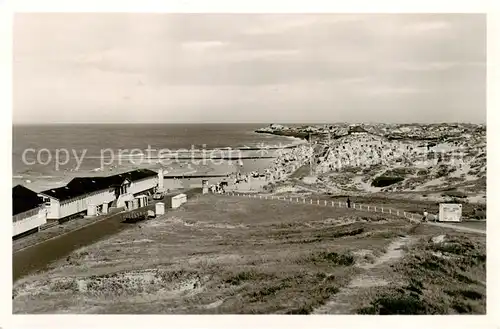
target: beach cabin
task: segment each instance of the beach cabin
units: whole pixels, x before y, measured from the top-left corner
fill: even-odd
[[[39,196],[43,198],[48,211],[47,218],[61,220],[68,219],[78,215],[86,215],[93,216],[102,214],[108,212],[110,208],[120,208],[125,207],[128,209],[136,207],[135,195],[153,193],[156,189],[158,185],[158,176],[156,172],[145,169],[141,169],[106,177],[77,177],[70,181],[66,186],[41,192]]]
[[[37,193],[21,185],[17,185],[12,189],[13,215],[13,230],[12,235],[14,239],[31,233],[38,232],[39,227],[47,223],[47,214],[44,206],[43,199],[39,197]]]
[[[179,194],[174,196],[171,198],[171,205],[172,209],[175,209],[179,207],[183,204],[187,202],[187,195],[183,194]]]
[[[453,204],[441,203],[439,206],[439,212],[438,221],[443,222],[460,222],[462,219],[462,205],[460,204]]]
[[[207,194],[209,189],[208,182],[209,181],[205,179],[203,180],[202,181],[202,194]]]
[[[159,202],[155,204],[155,213],[157,216],[160,215],[164,215],[165,213],[165,204],[163,202]]]

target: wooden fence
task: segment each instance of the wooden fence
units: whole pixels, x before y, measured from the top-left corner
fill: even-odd
[[[225,195],[266,200],[278,200],[300,204],[306,204],[326,207],[341,208],[348,208],[347,204],[346,202],[325,200],[297,197],[291,197],[267,195],[263,195],[255,193],[251,194],[230,192]],[[365,205],[357,203],[352,203],[350,208],[361,211],[383,213],[405,218],[411,221],[419,221],[422,219],[423,215],[412,213],[396,209],[381,206]]]

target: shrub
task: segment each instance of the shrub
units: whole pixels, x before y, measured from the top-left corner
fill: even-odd
[[[238,285],[245,281],[253,280],[257,280],[265,278],[270,276],[263,273],[257,273],[256,271],[252,270],[250,271],[244,271],[237,274],[225,280],[224,282],[233,285]]]
[[[397,314],[410,315],[427,314],[427,309],[426,304],[417,297],[412,295],[408,295],[401,292],[398,292],[394,294],[388,294],[379,298],[372,303],[371,306],[357,310],[359,314],[371,314],[384,315]]]
[[[354,261],[354,256],[349,254],[338,254],[334,252],[326,253],[328,252],[323,252],[318,255],[317,259],[323,260],[327,261],[336,265],[345,266],[350,266],[354,264],[355,260]]]
[[[384,187],[392,185],[400,182],[404,180],[405,179],[401,177],[383,176],[378,176],[380,177],[376,177],[372,182],[372,186],[377,187]]]
[[[467,196],[467,194],[463,192],[459,191],[447,191],[443,193],[442,192],[441,196],[446,197],[462,198],[466,198]]]

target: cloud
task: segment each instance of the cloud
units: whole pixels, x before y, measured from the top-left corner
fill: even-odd
[[[398,117],[412,121],[444,116],[454,112],[458,119],[485,118],[486,58],[485,15],[444,14],[404,15],[338,14],[304,15],[90,14],[16,14],[14,28],[14,121],[58,120],[61,116],[78,121],[106,119],[111,120],[178,120],[243,121],[332,120],[357,121],[371,116],[371,111],[380,111],[374,118],[392,120],[401,109],[406,109]]]
[[[242,32],[242,34],[251,35],[274,34],[278,34],[283,33],[304,27],[306,27],[319,22],[319,17],[311,16],[304,15],[304,16],[297,15],[290,17],[285,15],[281,16],[279,15],[271,18],[265,18],[261,20],[259,26],[254,26],[250,27]]]
[[[405,26],[402,30],[403,32],[419,34],[424,33],[434,32],[442,30],[447,30],[451,28],[451,24],[449,22],[443,21],[423,21]]]
[[[373,96],[389,96],[401,94],[416,94],[425,92],[423,91],[425,90],[416,88],[412,87],[392,86],[378,86],[376,87],[371,87],[367,89],[366,88],[366,93]]]
[[[189,41],[191,42],[187,42],[181,43],[181,47],[187,49],[187,50],[204,51],[212,48],[221,47],[226,45],[226,43],[219,41]]]
[[[397,62],[399,63],[394,63],[393,67],[400,70],[407,71],[436,71],[447,70],[455,68],[461,65],[471,65],[471,63],[449,62],[431,62],[425,63],[403,62]]]

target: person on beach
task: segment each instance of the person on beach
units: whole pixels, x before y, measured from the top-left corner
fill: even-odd
[[[351,202],[349,196],[347,199],[347,207],[350,208],[351,206]]]

